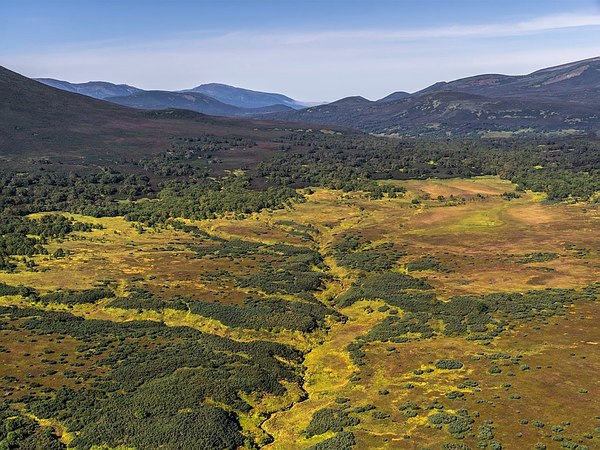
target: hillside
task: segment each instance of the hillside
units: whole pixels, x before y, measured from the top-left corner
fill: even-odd
[[[599,131],[600,126],[600,57],[540,70],[525,76],[481,75],[449,82],[440,82],[413,94],[396,92],[373,103],[361,97],[351,97],[328,104],[292,112],[272,114],[268,118],[292,121],[342,125],[359,129],[366,132],[412,136],[434,136],[441,137],[451,135],[466,136],[559,133],[583,133]]]
[[[542,69],[527,75],[517,76],[512,76],[491,74],[474,76],[453,81],[437,83],[414,94],[419,95],[448,91],[462,92],[496,98],[519,98],[525,100],[563,101],[571,103],[575,102],[591,105],[597,104],[600,100],[600,57],[598,57]]]
[[[401,100],[410,96],[411,94],[407,92],[403,91],[397,91],[382,98],[376,101],[381,103],[399,100]]]
[[[191,112],[174,110],[150,112],[133,109],[50,87],[22,76],[5,68],[0,67],[0,96],[3,100],[0,106],[0,157],[7,164],[29,164],[33,161],[58,161],[78,165],[85,163],[104,164],[164,151],[171,147],[174,138],[205,135],[226,136],[243,136],[261,143],[257,150],[267,152],[275,145],[270,142],[284,132],[274,130],[274,125],[265,122],[213,117]]]
[[[116,84],[108,82],[98,81],[94,81],[83,83],[72,83],[65,81],[48,78],[36,78],[35,80],[47,85],[63,90],[88,96],[99,99],[104,99],[109,97],[129,95],[143,91],[141,89],[124,84]]]
[[[538,101],[534,102],[517,98],[509,100],[456,92],[441,92],[418,96],[411,96],[401,100],[384,102],[354,101],[342,101],[289,113],[270,114],[263,117],[291,121],[296,121],[353,127],[367,132],[387,134],[397,134],[409,136],[483,135],[495,132],[506,133],[517,133],[528,131],[539,133],[550,133],[573,129],[584,131],[592,131],[598,129],[598,108],[592,105],[577,104],[569,105]]]

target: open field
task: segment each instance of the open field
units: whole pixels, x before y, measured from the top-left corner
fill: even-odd
[[[113,323],[101,346],[75,331],[49,331],[50,324],[30,322],[31,310],[21,319],[4,310],[0,337],[0,379],[5,396],[18,410],[30,413],[28,405],[63,387],[82,392],[115,377],[121,369],[113,354],[143,360],[136,352],[144,346],[144,355],[194,345],[198,338],[183,330],[199,330],[214,348],[206,367],[185,352],[175,369],[143,377],[128,401],[143,404],[135,392],[160,388],[162,381],[223,364],[232,372],[256,360],[262,375],[256,387],[246,385],[222,398],[203,383],[200,404],[229,411],[240,426],[231,448],[304,449],[332,438],[329,448],[350,448],[337,443],[344,431],[352,432],[355,448],[458,449],[466,448],[513,449],[596,448],[599,441],[600,366],[597,291],[588,287],[598,282],[600,271],[599,204],[547,204],[539,193],[521,192],[510,200],[501,194],[514,192],[515,186],[492,176],[472,179],[385,181],[406,188],[406,194],[374,200],[361,193],[314,188],[304,202],[285,209],[200,221],[184,221],[188,228],[170,226],[157,228],[140,227],[119,217],[101,218],[67,215],[79,221],[103,226],[47,243],[48,254],[31,257],[37,265],[32,272],[21,263],[13,273],[0,271],[0,284],[33,287],[38,296],[0,295],[0,305],[66,313],[90,323]],[[56,291],[101,289],[113,294],[91,302],[66,301],[43,296]],[[80,433],[81,449],[92,439],[90,429],[71,430],[68,421],[54,418],[48,423],[66,444]],[[458,316],[471,317],[480,306],[474,321],[456,324],[447,317],[466,295],[470,303]],[[142,320],[165,327],[138,336],[126,327]],[[460,367],[449,369],[435,366],[441,359],[460,361]],[[316,423],[329,407],[338,419]],[[266,382],[267,373],[279,374],[278,387]],[[262,353],[265,341],[282,347]],[[194,411],[195,405],[183,405],[176,414]],[[63,259],[52,256],[59,247],[67,254]],[[525,305],[516,310],[510,305],[522,298]],[[498,292],[513,296],[505,305],[502,299]],[[233,359],[217,363],[224,353]],[[392,325],[404,330],[390,335]]]

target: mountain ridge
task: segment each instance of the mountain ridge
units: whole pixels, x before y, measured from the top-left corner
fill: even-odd
[[[138,109],[155,110],[174,108],[179,109],[186,109],[205,114],[229,117],[246,116],[254,114],[264,114],[274,112],[284,112],[293,109],[285,105],[278,104],[252,108],[244,108],[224,103],[210,96],[201,93],[189,91],[179,92],[152,90],[154,91],[143,91],[125,96],[108,97],[104,100],[114,103]]]
[[[272,141],[286,131],[285,125],[252,118],[232,118],[211,116],[187,110],[170,109],[154,111],[139,110],[52,87],[23,76],[0,65],[0,160],[4,167],[17,168],[38,166],[45,170],[83,170],[91,165],[100,166],[121,163],[169,150],[176,140],[202,136],[240,136],[259,143],[255,148],[247,151],[248,155],[258,152],[271,152],[276,146]]]
[[[102,81],[92,81],[81,83],[73,83],[61,80],[50,78],[36,78],[33,80],[40,82],[49,86],[99,99],[106,99],[107,97],[129,95],[143,90],[139,88],[125,84],[118,84]]]
[[[276,93],[258,91],[242,88],[220,83],[209,83],[207,84],[202,84],[191,89],[185,90],[180,92],[195,92],[207,95],[223,103],[243,108],[260,108],[279,104],[288,106],[294,109],[301,109],[305,107],[303,104],[285,95]]]
[[[291,112],[267,114],[264,118],[348,126],[369,133],[411,136],[424,136],[441,137],[455,135],[482,136],[490,133],[503,135],[556,133],[563,134],[599,132],[600,123],[600,56],[542,69],[526,75],[515,76],[495,74],[476,75],[448,82],[439,82],[412,94],[397,92],[376,101],[349,97],[329,104]]]
[[[249,90],[217,83],[201,85],[191,90],[177,91],[146,91],[126,85],[110,85],[110,89],[135,89],[133,93],[127,91],[126,95],[105,97],[104,100],[131,107],[147,109],[182,108],[207,114],[234,117],[253,117],[257,119],[342,126],[377,134],[442,137],[452,135],[479,136],[498,133],[502,135],[527,134],[579,134],[599,131],[600,125],[600,56],[540,69],[525,75],[481,74],[450,81],[438,82],[411,94],[400,90],[374,101],[358,96],[349,96],[327,104],[312,106],[300,109],[289,103],[297,101],[283,95]],[[96,82],[96,92],[104,94],[108,88],[100,82]],[[237,106],[230,103],[253,105],[251,108]],[[273,101],[281,101],[277,104],[264,105]]]
[[[88,96],[93,98],[105,100],[127,105],[128,101],[123,100],[128,96],[141,96],[144,101],[152,103],[151,99],[145,98],[144,93],[152,93],[159,92],[170,93],[175,101],[181,102],[182,97],[178,94],[192,93],[205,95],[223,104],[246,110],[230,109],[215,104],[207,100],[206,105],[212,105],[205,110],[191,109],[207,114],[213,114],[238,116],[253,113],[260,109],[277,105],[282,105],[294,109],[301,109],[307,106],[300,102],[282,94],[250,90],[219,83],[202,84],[193,88],[176,91],[158,90],[148,90],[125,84],[119,84],[103,81],[91,81],[83,83],[73,83],[52,78],[34,78],[34,80],[55,88]],[[139,102],[135,97],[131,99],[131,103]],[[280,107],[270,108],[276,111],[284,109]],[[176,107],[175,103],[164,107]]]
[[[430,93],[450,90],[476,94],[498,98],[506,98],[525,95],[531,99],[560,99],[566,101],[588,103],[595,102],[600,96],[600,56],[579,61],[572,62],[537,70],[528,74],[522,75],[485,74],[471,76],[447,82],[438,82],[411,95],[421,95]],[[590,93],[595,99],[590,98]]]

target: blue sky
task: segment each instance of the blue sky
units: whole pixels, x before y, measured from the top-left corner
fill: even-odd
[[[600,55],[600,2],[596,0],[414,0],[198,0],[194,1],[116,0],[0,0],[0,64],[30,77],[52,77],[76,82],[102,80],[129,84],[148,89],[182,89],[208,82],[220,82],[253,89],[281,92],[301,100],[332,100],[351,95],[361,95],[371,99],[379,98],[398,90],[414,91],[436,82],[482,73],[522,74],[544,67]]]

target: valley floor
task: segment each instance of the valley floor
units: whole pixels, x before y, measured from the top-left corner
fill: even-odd
[[[133,345],[126,354],[137,361],[150,356],[135,353],[142,347],[172,348],[192,338],[158,333],[147,339],[116,328],[103,346],[88,342],[77,332],[48,328],[21,317],[35,317],[37,310],[61,312],[93,322],[124,324],[145,320],[164,324],[171,330],[187,327],[227,340],[215,348],[214,355],[236,355],[242,359],[227,362],[231,375],[247,359],[250,368],[280,375],[282,390],[257,376],[256,386],[241,385],[229,394],[232,404],[202,386],[203,404],[231,413],[239,425],[244,448],[295,449],[391,448],[414,449],[510,449],[597,448],[599,439],[600,374],[598,281],[600,272],[599,210],[597,204],[547,204],[539,193],[514,193],[515,185],[494,177],[464,179],[391,182],[407,190],[396,198],[370,199],[362,193],[315,189],[294,207],[238,217],[192,222],[177,227],[155,228],[136,227],[122,218],[69,217],[103,226],[91,231],[73,233],[46,246],[50,255],[60,248],[67,256],[37,255],[33,271],[21,265],[12,273],[0,272],[0,284],[34,288],[37,296],[0,294],[0,306],[35,309],[19,315],[6,307],[0,334],[0,384],[11,407],[56,432],[63,443],[89,449],[89,442],[127,449],[156,441],[156,436],[106,438],[86,425],[74,429],[65,410],[39,407],[41,401],[50,401],[51,393],[64,387],[76,391],[97,389],[97,383],[115,379],[121,365],[111,355],[124,345]],[[142,377],[136,386],[118,388],[130,394],[129,405],[146,404],[134,395],[203,366],[209,375],[211,364],[193,363],[191,357],[169,372],[165,367]],[[103,288],[113,294],[93,301],[66,301],[44,295]],[[253,345],[262,340],[283,346],[265,353]],[[142,424],[154,416],[152,404],[134,418]],[[194,413],[194,404],[173,409],[179,415]],[[104,421],[104,410],[99,406],[94,420]],[[301,353],[300,359],[280,349],[289,348]]]

